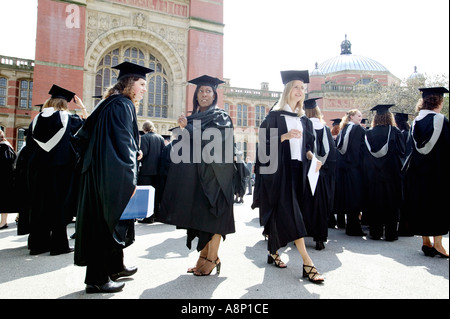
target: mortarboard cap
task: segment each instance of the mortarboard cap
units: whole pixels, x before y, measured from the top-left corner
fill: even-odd
[[[444,87],[434,87],[430,88],[419,88],[419,89],[422,93],[422,97],[424,98],[428,96],[435,95],[439,96],[443,96],[444,93],[449,93],[449,90]]]
[[[291,70],[289,71],[281,71],[281,75],[283,84],[285,85],[290,82],[295,80],[299,80],[303,82],[304,83],[309,83],[309,73],[307,70],[303,71],[299,71]]]
[[[367,118],[363,118],[361,121],[361,124],[367,124],[365,123],[369,120]]]
[[[51,95],[51,98],[60,98],[64,99],[68,102],[69,102],[74,98],[75,94],[75,93],[72,92],[56,85],[54,84],[48,93],[49,94]]]
[[[313,109],[317,107],[317,105],[316,101],[320,99],[322,99],[322,97],[317,97],[319,98],[311,98],[304,101],[304,105],[305,109]]]
[[[390,108],[396,104],[379,104],[372,108],[371,111],[376,111],[377,116],[378,115],[381,115],[389,112],[389,108]]]
[[[409,115],[411,114],[396,112],[394,117],[396,122],[407,122],[409,118]]]
[[[333,121],[332,126],[340,125],[339,124],[341,123],[342,119],[338,118],[334,119],[331,119],[332,123]]]
[[[204,75],[197,78],[188,81],[189,83],[194,84],[198,86],[207,85],[205,86],[210,86],[215,89],[221,84],[225,83],[225,82],[217,78],[212,77],[207,75]]]
[[[120,64],[113,67],[113,68],[118,70],[120,71],[119,73],[118,80],[122,79],[122,78],[131,76],[140,78],[145,79],[147,74],[152,72],[155,71],[151,69],[146,67],[140,66],[140,65],[129,62],[124,62]]]

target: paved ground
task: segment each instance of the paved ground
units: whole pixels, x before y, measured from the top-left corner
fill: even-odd
[[[126,284],[122,293],[86,295],[84,282],[85,268],[73,265],[73,254],[54,256],[44,255],[30,256],[27,247],[27,236],[17,236],[14,215],[9,215],[9,228],[0,231],[0,300],[13,298],[66,299],[268,299],[449,299],[449,259],[425,257],[421,251],[421,237],[401,237],[397,242],[374,241],[370,239],[345,236],[344,230],[330,229],[325,251],[315,251],[312,239],[306,238],[307,248],[316,265],[326,278],[325,285],[315,285],[301,278],[302,261],[293,243],[281,250],[282,258],[288,265],[287,269],[279,269],[266,263],[266,246],[258,220],[258,211],[250,210],[250,196],[245,196],[245,204],[235,204],[236,233],[228,236],[221,245],[220,254],[222,269],[220,276],[198,277],[185,273],[188,267],[195,265],[198,254],[185,247],[185,231],[176,229],[172,226],[159,223],[149,225],[136,223],[136,242],[125,250],[126,265],[136,265],[140,268],[133,277],[125,279]],[[447,234],[444,238],[444,246],[448,249],[449,239]],[[70,224],[68,234],[74,233],[74,225]]]

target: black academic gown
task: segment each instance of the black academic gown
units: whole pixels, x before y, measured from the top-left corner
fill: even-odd
[[[80,192],[76,225],[75,265],[88,266],[86,278],[86,284],[104,284],[108,279],[105,275],[106,271],[109,275],[117,273],[123,270],[123,248],[133,243],[134,239],[134,220],[120,221],[120,218],[136,187],[138,171],[137,162],[137,155],[139,144],[139,133],[135,108],[131,100],[120,94],[116,94],[102,101],[94,110],[76,136],[79,140],[80,150],[82,156],[80,164]],[[95,275],[89,276],[90,266],[98,271]]]
[[[66,226],[76,214],[77,183],[78,179],[74,172],[78,155],[72,143],[75,134],[84,122],[78,115],[67,114],[67,125],[61,138],[57,140],[56,145],[50,146],[52,140],[63,127],[61,116],[62,111],[56,111],[51,116],[45,117],[40,112],[29,127],[26,142],[26,146],[22,151],[20,164],[23,169],[24,195],[26,199],[27,206],[20,211],[19,222],[19,236],[29,233],[28,246],[32,254],[49,251],[54,254],[58,254],[69,249],[66,230]]]
[[[297,117],[297,114],[285,111],[270,111],[260,126],[259,149],[264,142],[266,149],[266,153],[269,157],[270,161],[262,158],[259,153],[264,151],[258,150],[255,165],[255,184],[252,208],[259,208],[260,223],[264,228],[264,232],[268,237],[268,249],[271,254],[275,254],[279,248],[286,246],[288,243],[307,236],[307,233],[301,209],[305,187],[310,187],[307,183],[307,173],[312,162],[305,157],[308,151],[314,151],[314,136],[312,123],[305,115],[300,118],[303,128],[302,162],[291,160],[290,145],[288,139],[281,144],[281,135],[288,133],[285,116]],[[276,154],[270,154],[270,143],[276,143],[277,147]],[[272,171],[271,165],[275,165],[273,173],[265,174],[264,170]],[[260,129],[265,129],[265,137],[263,131]]]
[[[411,128],[412,144],[412,151],[403,168],[405,174],[404,185],[404,205],[406,217],[410,224],[415,235],[428,236],[438,236],[447,234],[449,230],[449,181],[449,120],[440,114],[429,114],[422,119],[414,122]],[[436,133],[436,140],[434,140],[433,133]],[[434,123],[435,117],[437,121]]]
[[[18,207],[15,196],[14,187],[14,163],[16,159],[16,154],[10,145],[4,142],[0,142],[0,174],[1,178],[0,187],[0,213],[12,213],[18,211]]]
[[[363,157],[365,149],[365,142],[364,138],[366,130],[359,125],[347,124],[340,132],[338,136],[337,151],[336,193],[335,210],[337,214],[339,227],[343,227],[345,214],[347,214],[346,234],[350,235],[363,235],[358,217],[363,208],[364,193],[363,182]],[[348,143],[346,143],[346,137],[348,134]],[[351,126],[351,132],[347,133]]]
[[[183,161],[171,163],[165,185],[161,206],[160,221],[187,230],[187,247],[191,249],[191,242],[195,237],[199,238],[196,250],[201,251],[214,234],[226,235],[235,232],[233,209],[233,177],[235,173],[235,168],[233,162],[233,125],[231,119],[226,112],[214,106],[205,111],[194,114],[187,118],[188,123],[183,132],[179,128],[178,140],[173,142],[172,151],[181,156],[187,156]],[[206,149],[210,140],[201,140],[200,132],[204,138],[207,129],[214,129],[209,132],[220,133],[220,136],[216,136],[210,141],[222,149],[222,157],[216,162],[208,159]],[[194,153],[199,156],[195,158]],[[213,151],[218,152],[218,148]]]
[[[334,203],[336,160],[336,147],[335,142],[328,127],[324,125],[323,129],[315,130],[316,142],[316,150],[315,155],[323,164],[319,172],[319,177],[314,195],[313,195],[310,186],[305,191],[305,195],[303,215],[305,222],[308,235],[316,241],[326,241],[328,236],[328,226]],[[324,147],[326,142],[329,147]],[[323,138],[326,133],[326,139]]]
[[[367,214],[367,218],[370,228],[370,234],[373,239],[380,239],[383,235],[383,227],[386,240],[395,240],[399,236],[397,231],[402,198],[402,180],[401,171],[405,150],[405,142],[402,134],[398,128],[390,126],[376,126],[366,132],[366,149],[364,155],[364,180],[365,190],[364,213]]]

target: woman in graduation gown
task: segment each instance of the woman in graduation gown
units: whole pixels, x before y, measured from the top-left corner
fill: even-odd
[[[77,154],[72,143],[73,137],[83,123],[83,119],[68,112],[68,103],[75,97],[74,93],[54,84],[48,93],[52,96],[43,104],[43,111],[35,117],[29,127],[26,142],[26,146],[21,152],[25,167],[25,193],[27,205],[26,209],[20,212],[19,229],[26,229],[27,233],[18,233],[22,235],[29,233],[28,246],[31,256],[47,252],[51,255],[57,255],[72,252],[73,248],[69,247],[66,227],[76,214],[76,177],[74,173],[77,158]],[[84,108],[82,102],[77,99],[78,103]]]
[[[337,213],[337,223],[339,228],[346,228],[346,234],[350,236],[362,236],[367,235],[362,231],[359,217],[363,207],[363,199],[364,195],[363,188],[363,156],[365,149],[365,143],[364,138],[366,130],[360,125],[362,119],[362,115],[360,111],[356,109],[352,109],[346,113],[340,124],[341,130],[337,139],[337,155],[336,190],[335,212]],[[345,214],[348,216],[345,225]]]
[[[403,168],[405,174],[404,179],[405,212],[415,235],[421,235],[423,239],[422,250],[426,256],[439,256],[448,258],[448,254],[442,244],[442,236],[448,234],[449,228],[449,202],[448,198],[449,192],[449,121],[441,112],[444,102],[443,93],[449,93],[448,89],[441,87],[420,89],[422,93],[422,98],[418,103],[417,108],[418,114],[411,126],[412,150]],[[434,237],[434,243],[431,242],[430,236]]]
[[[336,145],[330,130],[325,124],[320,110],[316,102],[319,98],[313,98],[305,101],[305,114],[312,121],[315,134],[315,156],[322,164],[319,173],[319,177],[315,191],[313,196],[310,187],[305,190],[304,210],[303,214],[305,221],[307,231],[309,236],[312,236],[316,244],[316,249],[321,250],[325,248],[324,242],[327,242],[329,221],[333,209],[335,186],[336,154]]]
[[[393,115],[389,110],[394,104],[382,104],[374,107],[370,110],[376,112],[371,125],[371,129],[367,131],[365,137],[366,151],[364,157],[364,183],[366,188],[365,205],[364,213],[367,213],[367,218],[370,229],[370,237],[373,239],[381,239],[384,230],[384,237],[386,241],[393,241],[398,239],[398,227],[399,217],[402,200],[402,182],[401,169],[403,164],[402,160],[405,153],[405,142],[401,131],[396,127]]]
[[[193,111],[191,116],[187,117],[181,115],[178,121],[180,128],[174,130],[179,139],[173,145],[171,156],[172,163],[169,169],[161,205],[161,221],[187,230],[187,247],[191,250],[192,240],[198,237],[197,249],[200,253],[196,266],[187,270],[197,276],[207,276],[217,267],[217,274],[220,273],[221,262],[218,255],[219,246],[222,237],[235,232],[233,209],[233,176],[235,172],[233,161],[233,124],[228,114],[217,106],[218,95],[216,90],[218,85],[224,82],[216,78],[205,75],[188,82],[197,85],[193,99]]]
[[[143,97],[147,89],[146,74],[153,70],[128,62],[124,62],[114,67],[119,70],[118,82],[106,92],[104,98],[96,107],[76,136],[82,156],[80,163],[80,189],[76,225],[75,264],[79,266],[87,266],[85,281],[87,293],[116,292],[122,290],[124,282],[114,282],[118,278],[132,275],[137,271],[137,267],[125,267],[123,259],[123,249],[134,242],[134,220],[120,220],[122,214],[130,199],[135,193],[138,174],[139,132],[136,113],[136,106]]]
[[[0,174],[1,178],[0,187],[0,215],[1,213],[0,230],[8,227],[7,221],[7,217],[8,213],[17,212],[17,208],[15,204],[15,194],[13,186],[14,184],[14,163],[17,156],[14,150],[11,145],[6,138],[4,132],[0,128]]]
[[[309,76],[308,71],[281,71],[283,83],[285,87],[280,101],[266,117],[260,126],[259,137],[259,148],[255,165],[255,171],[256,177],[252,208],[259,207],[260,222],[264,229],[264,234],[268,236],[268,263],[273,263],[280,268],[286,268],[286,264],[282,262],[277,250],[293,241],[303,260],[303,277],[307,277],[312,283],[320,283],[324,281],[323,277],[319,274],[306,250],[304,237],[308,236],[301,209],[304,196],[305,188],[309,187],[307,183],[307,173],[310,167],[314,149],[314,135],[312,123],[307,117],[303,116],[304,84],[309,82]]]

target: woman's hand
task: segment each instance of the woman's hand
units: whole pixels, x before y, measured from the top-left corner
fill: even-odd
[[[88,117],[88,114],[85,106],[80,98],[76,95],[74,97],[74,101],[76,105],[82,109],[82,118],[85,119]]]
[[[293,138],[300,138],[302,137],[302,133],[301,131],[296,129],[293,129],[289,131],[289,132],[282,135],[281,136],[281,142],[286,141],[284,140],[289,140]]]
[[[180,128],[184,129],[187,125],[187,119],[183,112],[179,117],[177,123],[179,124]]]

